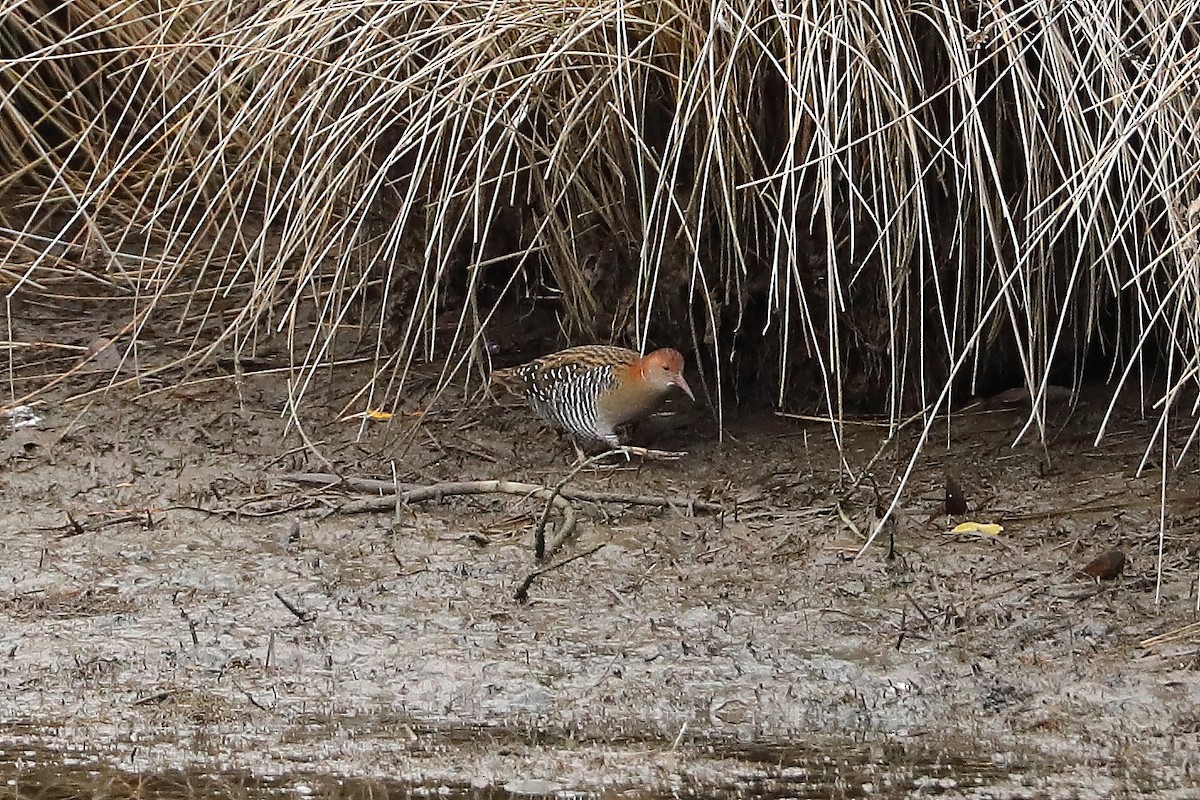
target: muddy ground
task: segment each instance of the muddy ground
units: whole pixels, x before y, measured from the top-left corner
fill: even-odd
[[[687,458],[578,474],[571,487],[675,498],[670,508],[576,501],[577,535],[552,560],[586,554],[535,579],[523,604],[513,594],[534,567],[530,535],[543,503],[513,495],[454,496],[371,513],[343,513],[353,493],[285,482],[288,472],[330,472],[416,484],[495,478],[554,485],[575,458],[567,443],[495,401],[447,402],[411,437],[411,415],[366,427],[335,419],[354,384],[307,394],[304,434],[280,414],[287,404],[287,375],[279,372],[164,387],[120,388],[85,403],[62,404],[70,381],[36,408],[41,424],[3,433],[0,484],[6,513],[0,523],[0,773],[24,786],[120,769],[209,791],[198,777],[229,776],[230,785],[349,791],[341,776],[393,789],[459,789],[478,795],[590,792],[669,795],[1039,797],[1192,796],[1200,719],[1196,618],[1196,467],[1190,459],[1169,480],[1161,587],[1156,581],[1160,477],[1155,467],[1136,473],[1154,426],[1124,407],[1100,449],[1090,443],[1105,403],[1096,397],[1055,419],[1050,456],[1034,442],[1011,446],[1027,415],[1020,409],[977,410],[935,430],[905,492],[890,554],[886,534],[856,559],[877,502],[865,469],[888,500],[917,438],[907,430],[872,463],[887,432],[871,425],[847,426],[842,466],[828,425],[771,416],[733,419],[723,442],[705,416],[653,436],[658,445],[686,449]],[[1076,572],[1092,557],[1115,546],[1131,557],[1123,576],[1099,584]],[[957,474],[974,511],[959,519],[941,517],[945,474]],[[1004,524],[999,537],[948,534],[963,518]],[[688,500],[719,503],[725,512],[691,510]]]

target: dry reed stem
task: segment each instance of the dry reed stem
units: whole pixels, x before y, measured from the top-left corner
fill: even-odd
[[[1196,244],[1200,230],[1200,60],[1195,57],[1196,3],[1154,0],[1127,7],[1089,1],[1047,7],[1039,0],[975,7],[923,5],[914,12],[867,2],[735,6],[589,4],[557,8],[525,3],[268,0],[236,13],[214,0],[53,5],[36,0],[14,6],[0,23],[15,55],[0,62],[0,176],[3,279],[11,299],[73,269],[107,291],[137,298],[137,320],[177,312],[198,360],[253,351],[263,335],[283,335],[295,356],[294,410],[347,336],[364,345],[377,370],[358,396],[366,408],[394,407],[420,362],[444,364],[438,384],[471,384],[486,370],[488,338],[517,336],[503,312],[534,304],[551,309],[564,339],[622,341],[640,347],[663,337],[711,351],[702,375],[720,416],[748,341],[763,340],[772,354],[752,372],[782,408],[807,401],[814,386],[837,443],[863,384],[894,427],[919,408],[924,425],[917,453],[960,395],[995,379],[998,362],[1035,398],[1022,436],[1046,437],[1046,405],[1052,373],[1069,371],[1073,390],[1100,364],[1109,381],[1134,388],[1159,420],[1145,450],[1176,466],[1200,435],[1200,274]],[[166,310],[181,289],[192,294],[182,310]],[[1117,392],[1096,435],[1113,424]],[[899,503],[917,455],[893,493]]]

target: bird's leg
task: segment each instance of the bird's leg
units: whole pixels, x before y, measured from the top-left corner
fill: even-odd
[[[602,453],[597,455],[589,456],[576,438],[571,437],[571,441],[576,458],[572,468],[581,469],[586,466],[590,466],[594,469],[603,469],[607,468],[611,469],[615,465],[608,465],[601,463],[597,463],[602,455],[607,455],[607,453]]]
[[[619,444],[612,445],[606,436],[603,440],[597,440],[595,444],[603,443],[610,446],[608,448],[597,452],[593,450],[594,454],[589,456],[576,438],[572,437],[571,441],[576,455],[576,459],[573,465],[575,469],[589,468],[596,471],[622,469],[625,465],[621,463],[605,462],[611,456],[623,457],[626,463],[631,460],[631,455],[636,455],[636,448],[633,454]]]

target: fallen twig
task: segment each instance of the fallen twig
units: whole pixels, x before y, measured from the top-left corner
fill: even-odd
[[[261,703],[252,696],[250,692],[241,686],[238,682],[234,681],[233,684],[246,698],[249,702],[257,708],[264,711],[272,710]]]
[[[339,513],[365,513],[389,510],[400,504],[442,499],[448,496],[499,493],[543,499],[547,503],[534,529],[534,549],[536,559],[541,560],[557,552],[573,534],[576,526],[576,515],[571,500],[654,506],[674,509],[682,506],[693,513],[697,511],[719,512],[725,510],[721,504],[682,498],[573,489],[566,486],[581,470],[598,460],[624,450],[615,450],[586,459],[553,488],[538,484],[501,480],[459,481],[446,482],[425,486],[396,483],[382,480],[340,476],[329,473],[295,473],[281,476],[281,480],[291,483],[371,493],[375,496],[345,503],[333,510]],[[563,519],[548,546],[545,539],[545,529],[551,507],[557,509]]]
[[[562,497],[572,500],[588,502],[653,506],[665,508],[674,507],[706,512],[720,512],[726,510],[724,505],[719,503],[659,495],[610,492],[564,487],[559,493]],[[303,485],[316,485],[326,488],[343,488],[351,491],[394,493],[398,486],[401,491],[411,491],[422,487],[415,484],[395,484],[390,481],[352,477],[344,477],[328,473],[297,473],[281,476],[280,480]],[[442,492],[448,497],[456,492]],[[439,486],[453,486],[455,483],[446,483]]]
[[[407,491],[421,487],[417,484],[399,484],[391,481],[339,475],[330,473],[294,473],[283,476],[282,480],[293,483],[319,486],[323,488],[342,488],[350,491],[361,492],[393,494],[399,491]]]
[[[1144,639],[1138,643],[1139,647],[1147,648],[1183,639],[1192,638],[1200,634],[1200,622],[1188,624],[1170,631]]]
[[[627,459],[629,455],[635,455],[647,460],[673,461],[682,459],[689,454],[685,451],[667,451],[627,445],[600,455],[605,456],[611,453],[615,453],[625,455]]]
[[[153,693],[135,700],[132,703],[133,706],[138,706],[161,702],[172,696],[178,690],[172,689],[165,689]]]
[[[683,498],[651,495],[609,492],[580,489],[564,488],[560,493],[568,499],[589,502],[652,506],[664,508],[683,508],[688,510],[718,513],[726,510],[724,504]]]
[[[446,482],[395,493],[349,502],[337,508],[340,513],[363,513],[394,508],[397,503],[405,504],[429,500],[440,500],[446,496],[501,493],[546,499],[560,512],[562,519],[557,532],[557,539],[564,539],[573,533],[576,523],[575,509],[563,496],[553,496],[551,489],[542,485],[500,480],[483,480],[462,482]]]
[[[73,516],[68,509],[65,513],[68,520],[70,531],[69,533],[64,534],[63,538],[86,534],[86,530]]]
[[[549,496],[534,531],[535,557],[539,561],[551,555],[561,547],[566,538],[561,531],[552,543],[548,553],[545,541],[545,529],[551,509],[555,500],[561,496],[563,490],[569,482],[575,478],[582,470],[615,453],[623,453],[619,449],[604,452],[581,461],[554,487]]]
[[[540,576],[565,565],[575,560],[592,554],[603,548],[608,543],[601,543],[587,550],[572,555],[552,564],[537,569],[528,574],[514,594],[514,599],[520,602],[526,602],[528,598],[528,591],[534,580]]]
[[[307,611],[300,608],[290,602],[276,589],[274,596],[295,616],[303,623],[308,623],[314,621],[317,616],[315,612]]]
[[[219,508],[215,509],[192,505],[176,505],[165,507],[162,511],[192,511],[226,519],[251,518],[267,518],[304,510],[311,508],[311,503],[303,502],[260,511],[239,507]],[[259,498],[248,502],[263,502]]]

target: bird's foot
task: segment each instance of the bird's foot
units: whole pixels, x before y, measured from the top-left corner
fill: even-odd
[[[595,455],[589,456],[576,445],[576,454],[575,469],[589,468],[598,471],[637,468],[632,463],[635,457],[643,461],[676,461],[688,455],[686,451],[667,451],[634,446],[619,446]]]
[[[590,456],[579,446],[575,444],[576,459],[574,466],[574,470],[590,469],[596,471],[608,471],[629,468],[630,454],[626,452],[624,448],[619,446]],[[615,457],[612,461],[608,461],[611,457]]]

